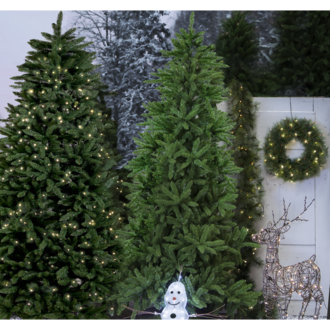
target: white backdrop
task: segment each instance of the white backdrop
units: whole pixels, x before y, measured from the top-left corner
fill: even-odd
[[[263,201],[264,205],[264,218],[255,225],[258,230],[267,226],[268,222],[272,220],[272,209],[276,220],[283,215],[283,197],[287,204],[291,203],[288,219],[293,219],[303,211],[304,199],[307,195],[307,206],[315,197],[315,201],[305,213],[303,218],[310,221],[302,222],[296,221],[292,223],[291,228],[285,235],[285,239],[281,241],[279,249],[279,257],[281,265],[288,266],[308,259],[316,253],[316,263],[321,269],[321,284],[327,308],[328,302],[330,278],[330,220],[328,216],[330,209],[330,163],[329,159],[317,177],[294,183],[286,182],[266,172],[263,162],[264,158],[263,151],[260,151],[260,162],[264,179],[263,184],[266,193]],[[294,118],[294,117],[312,119],[319,128],[326,139],[326,145],[330,148],[330,99],[322,97],[308,98],[302,97],[268,98],[258,97],[253,100],[259,103],[256,124],[256,134],[262,149],[265,136],[270,128],[277,122],[287,117]],[[288,311],[289,315],[299,315],[302,301],[301,297],[294,293]],[[258,290],[262,290],[262,268],[253,268],[250,276],[255,280]],[[299,143],[289,143],[287,155],[294,157],[303,152],[303,146]],[[314,316],[315,301],[311,301],[306,311],[306,316]],[[257,252],[258,256],[264,260],[266,255],[266,245],[261,245]],[[327,310],[323,303],[320,316],[327,316]],[[226,111],[226,102],[217,105],[219,110]]]

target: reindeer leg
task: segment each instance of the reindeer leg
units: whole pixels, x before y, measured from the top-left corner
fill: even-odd
[[[321,290],[319,289],[314,292],[313,291],[313,296],[315,300],[315,306],[314,319],[318,319],[321,307],[324,300],[323,294]]]
[[[284,315],[285,315],[283,308],[284,310],[284,299],[282,298],[278,298],[277,303],[277,311],[278,309],[280,319],[284,319]]]
[[[277,304],[281,319],[287,319],[287,312],[288,308],[291,298],[291,294],[287,294],[289,295],[282,296],[282,297],[278,299],[278,304]]]
[[[320,301],[315,299],[315,306],[314,319],[318,319],[321,307],[321,303]]]
[[[303,298],[303,301],[302,306],[298,319],[302,319],[304,318],[307,307],[310,301],[310,296],[309,296],[305,298]]]
[[[274,308],[274,302],[271,298],[269,299],[265,299],[265,310],[267,318],[271,319],[272,317],[272,312]]]
[[[270,319],[272,318],[272,313],[274,306],[274,301],[272,295],[268,294],[266,295],[264,295],[264,301],[266,317]]]
[[[264,282],[263,291],[264,301],[265,313],[267,318],[270,319],[272,318],[272,313],[274,306],[273,293],[270,287],[270,285],[269,281],[265,278],[264,277]]]

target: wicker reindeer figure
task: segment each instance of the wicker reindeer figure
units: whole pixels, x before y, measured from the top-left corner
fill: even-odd
[[[321,307],[324,300],[320,285],[321,276],[319,267],[315,263],[315,254],[309,259],[291,266],[285,267],[280,265],[278,250],[281,238],[284,239],[284,233],[290,229],[290,223],[297,220],[302,221],[309,221],[304,219],[300,219],[301,215],[310,207],[314,200],[306,207],[306,199],[305,197],[304,209],[302,213],[292,220],[288,220],[287,216],[291,202],[287,209],[283,198],[284,212],[282,217],[275,223],[273,212],[273,223],[269,222],[268,227],[261,230],[258,234],[252,235],[252,240],[258,243],[267,245],[267,250],[265,266],[263,273],[263,293],[265,301],[265,308],[268,319],[270,318],[275,302],[277,305],[281,319],[286,319],[288,315],[287,312],[291,297],[293,292],[297,292],[303,299],[302,307],[299,315],[299,319],[303,319],[307,307],[311,299],[314,299],[316,304],[315,309],[314,318],[318,319]],[[282,227],[276,226],[283,220]]]

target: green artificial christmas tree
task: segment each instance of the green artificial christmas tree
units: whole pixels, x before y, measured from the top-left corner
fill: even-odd
[[[129,206],[134,212],[134,219],[130,218],[125,258],[121,272],[121,282],[117,287],[118,293],[109,298],[116,301],[118,315],[130,301],[134,300],[134,310],[145,310],[152,307],[161,310],[164,306],[164,295],[170,283],[177,281],[180,272],[188,295],[187,311],[194,314],[198,309],[207,308],[211,311],[225,303],[227,316],[233,318],[236,310],[243,312],[255,304],[260,293],[250,291],[251,285],[235,279],[234,271],[242,262],[240,251],[244,246],[257,247],[254,243],[246,243],[247,228],[239,228],[231,221],[236,197],[236,181],[230,176],[240,171],[232,162],[231,151],[226,150],[232,136],[231,131],[234,124],[224,113],[211,106],[210,102],[221,103],[224,99],[223,75],[220,70],[226,66],[214,52],[214,46],[202,46],[203,32],[195,33],[193,28],[194,16],[192,12],[188,33],[183,29],[172,42],[175,47],[173,51],[163,51],[164,56],[173,58],[165,68],[153,74],[160,79],[145,82],[150,83],[160,83],[161,101],[149,103],[146,108],[150,113],[143,115],[150,117],[146,122],[139,125],[149,126],[144,133],[140,133],[142,139],[135,139],[139,147],[135,152],[138,156],[129,162],[128,168],[132,170],[133,184],[127,184],[131,189]]]
[[[98,74],[89,74],[95,67],[92,63],[95,54],[83,50],[87,44],[83,42],[84,38],[75,38],[73,28],[62,34],[61,29],[63,15],[61,11],[53,28],[55,34],[41,33],[47,41],[33,40],[28,42],[34,50],[29,52],[24,64],[18,67],[23,75],[14,77],[18,106],[8,105],[9,118],[1,121],[7,123],[0,131],[5,137],[0,140],[0,225],[0,318],[10,318],[13,313],[24,319],[94,319],[107,318],[108,305],[105,295],[111,294],[112,284],[116,279],[121,249],[117,242],[113,228],[121,215],[113,212],[112,197],[116,180],[109,171],[116,163],[111,150],[103,144],[104,117],[99,109],[97,97],[101,82]]]

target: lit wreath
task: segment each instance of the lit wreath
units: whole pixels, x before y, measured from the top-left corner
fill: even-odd
[[[269,132],[266,137],[264,146],[265,162],[266,169],[271,173],[281,178],[285,181],[300,181],[314,176],[318,174],[321,168],[326,162],[328,154],[328,149],[325,144],[325,139],[315,124],[312,120],[303,119],[297,119],[285,118],[274,126]],[[291,159],[287,157],[285,150],[286,145],[293,139],[300,141],[305,147],[303,154],[298,158]]]

